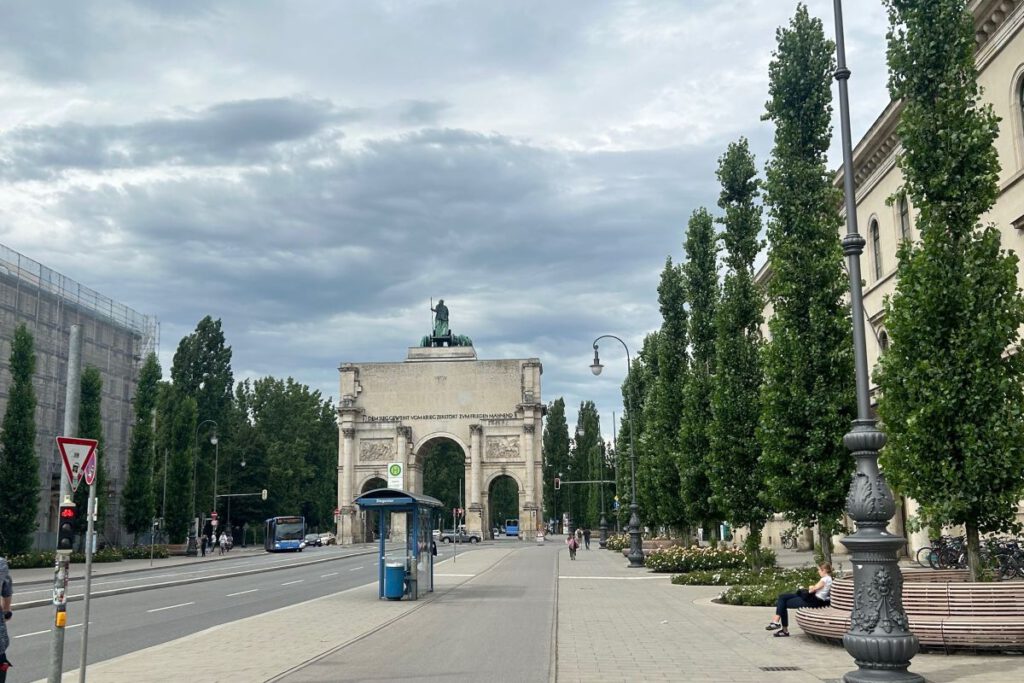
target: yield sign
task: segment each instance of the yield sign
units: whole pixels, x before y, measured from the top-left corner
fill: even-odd
[[[95,477],[97,440],[58,436],[56,440],[61,454],[66,474],[71,485],[72,491],[76,491],[81,478],[85,476],[87,482],[91,484]]]

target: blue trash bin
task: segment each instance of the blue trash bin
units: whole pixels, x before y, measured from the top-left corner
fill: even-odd
[[[401,562],[387,562],[385,566],[384,585],[384,596],[390,600],[399,600],[403,597],[405,590],[405,564]]]

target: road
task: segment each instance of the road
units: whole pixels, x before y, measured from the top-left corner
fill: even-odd
[[[303,554],[259,555],[195,567],[107,577],[92,584],[95,591],[128,586],[156,585],[151,589],[94,599],[90,606],[89,662],[93,663],[168,641],[222,624],[377,581],[376,553],[346,558],[351,551],[345,548],[309,548]],[[52,606],[18,610],[14,619],[8,625],[12,640],[8,656],[16,666],[8,674],[8,683],[22,683],[46,678],[49,668],[50,629],[54,614]],[[77,668],[80,650],[82,602],[68,604],[68,624],[64,652],[64,671]],[[164,582],[185,579],[199,579],[270,566],[280,566],[275,571],[201,581],[173,587],[159,587]],[[18,599],[30,599],[24,594],[45,589],[37,584],[18,591]],[[441,544],[438,560],[450,557],[453,549]],[[224,643],[225,656],[231,657],[231,643]],[[313,560],[330,558],[330,561],[310,564]],[[459,546],[459,555],[471,549]]]

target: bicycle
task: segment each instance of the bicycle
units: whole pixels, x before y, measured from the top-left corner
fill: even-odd
[[[796,550],[798,546],[797,536],[798,532],[797,528],[793,527],[786,531],[782,532],[781,537],[781,544],[784,549],[792,550]]]

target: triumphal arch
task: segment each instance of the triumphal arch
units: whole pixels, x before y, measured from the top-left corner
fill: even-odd
[[[404,489],[423,494],[423,466],[437,440],[447,440],[459,446],[465,456],[466,530],[487,537],[489,530],[488,490],[497,477],[510,477],[518,486],[520,527],[528,538],[541,522],[542,420],[545,410],[540,398],[542,366],[539,359],[479,360],[470,338],[451,334],[442,300],[435,311],[439,314],[431,334],[424,337],[420,346],[409,348],[403,362],[345,363],[339,367],[340,377],[338,487],[340,516],[337,532],[340,544],[363,541],[367,532],[352,501],[363,492],[388,481],[388,464],[401,463]]]

